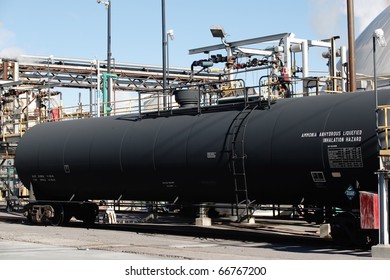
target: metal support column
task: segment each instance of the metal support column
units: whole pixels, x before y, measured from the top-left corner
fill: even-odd
[[[165,0],[163,0],[161,1],[162,13],[162,55],[163,59],[162,63],[163,71],[163,109],[166,109],[167,107],[166,94],[166,86],[167,82],[166,73],[166,65],[167,57],[166,59],[167,49],[167,42],[166,33],[165,14]]]
[[[304,79],[308,77],[309,75],[309,55],[308,57],[309,49],[307,40],[303,40],[301,44],[302,52],[302,78]],[[308,82],[304,82],[304,88],[303,90],[306,96],[309,92]]]
[[[388,197],[388,175],[389,171],[384,168],[383,156],[380,156],[381,160],[380,161],[380,169],[378,172],[378,188],[379,210],[379,219],[380,223],[379,232],[379,244],[384,245],[389,245],[389,220]]]
[[[349,62],[348,66],[349,72],[349,80],[350,84],[349,89],[350,92],[355,92],[356,90],[356,70],[355,49],[355,37],[354,28],[355,30],[354,21],[354,1],[352,0],[347,0],[347,10],[348,32],[348,42]]]
[[[111,74],[111,61],[112,57],[111,48],[111,0],[108,0],[108,5],[107,9],[108,13],[107,20],[107,73],[110,74]],[[110,75],[108,75],[107,86],[107,103],[110,107],[111,97],[111,91],[112,87]],[[109,116],[109,111],[108,114]]]

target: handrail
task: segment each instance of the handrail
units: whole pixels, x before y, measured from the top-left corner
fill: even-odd
[[[377,110],[379,110],[383,111],[383,118],[381,118],[383,121],[384,122],[380,125],[379,123],[377,128],[379,132],[380,131],[384,131],[385,135],[385,147],[382,147],[381,150],[389,150],[389,134],[390,128],[388,120],[389,113],[388,115],[388,110],[390,110],[390,105],[378,105],[377,108]],[[380,120],[379,118],[378,121]]]

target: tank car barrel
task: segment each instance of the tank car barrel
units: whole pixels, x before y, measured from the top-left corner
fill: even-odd
[[[17,147],[15,165],[19,176],[25,186],[32,185],[37,199],[67,201],[71,199],[79,201],[94,199],[111,199],[172,201],[179,197],[179,202],[235,202],[237,193],[236,183],[244,184],[249,198],[259,203],[281,203],[296,204],[304,199],[306,203],[336,206],[350,205],[351,200],[345,193],[349,186],[356,190],[376,191],[376,172],[378,168],[374,96],[372,92],[365,92],[283,99],[279,100],[268,109],[257,107],[234,107],[230,110],[203,110],[200,114],[189,108],[176,113],[140,119],[129,115],[38,124],[25,133]],[[382,90],[379,95],[381,104],[390,104],[390,91]]]

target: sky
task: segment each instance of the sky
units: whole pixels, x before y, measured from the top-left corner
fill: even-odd
[[[243,0],[239,1],[227,0],[165,0],[165,12],[166,30],[174,29],[175,39],[169,42],[169,66],[190,68],[192,61],[206,58],[204,54],[189,55],[188,50],[222,43],[218,39],[211,36],[210,27],[214,25],[223,26],[229,42],[288,32],[294,33],[297,38],[315,40],[327,39],[337,35],[341,37],[336,43],[337,47],[348,46],[347,35],[347,0],[280,0],[275,2],[262,0]],[[60,1],[46,0],[0,0],[0,57],[14,58],[21,54],[72,58],[105,60],[107,56],[107,10],[103,4],[98,4],[96,0],[64,0]],[[153,65],[162,65],[162,0],[111,0],[111,38],[112,57],[117,62]],[[355,37],[357,38],[367,25],[390,4],[390,0],[354,0],[355,24]],[[327,71],[327,61],[321,57],[321,52],[309,51],[309,67],[321,71]]]
[[[189,67],[196,57],[188,55],[188,50],[220,43],[219,39],[212,37],[209,29],[213,25],[222,25],[228,35],[227,41],[234,41],[287,32],[295,33],[297,38],[308,39],[324,39],[340,35],[339,45],[347,45],[347,33],[346,0],[280,0],[275,2],[259,0],[198,0],[194,1],[178,0],[165,0],[166,30],[174,29],[175,39],[169,42],[170,66]],[[107,55],[107,9],[95,0],[65,0],[61,1],[43,0],[0,0],[0,57],[14,57],[21,54],[104,60]],[[161,0],[111,0],[112,10],[111,19],[112,31],[112,57],[119,62],[162,65]],[[355,32],[356,38],[369,22],[389,5],[389,0],[355,0]]]

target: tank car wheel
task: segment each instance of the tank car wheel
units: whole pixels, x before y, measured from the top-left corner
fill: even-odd
[[[68,225],[73,216],[70,215],[65,212],[64,215],[64,216],[63,220],[62,225]]]
[[[71,204],[67,203],[68,204],[62,204],[64,213],[63,218],[62,226],[63,225],[68,225],[71,219],[73,218],[74,214],[74,208]]]
[[[63,224],[64,220],[64,209],[62,205],[60,204],[53,204],[52,206],[54,210],[54,217],[50,219],[50,224],[54,226],[60,226]]]
[[[89,216],[91,217],[84,217],[83,222],[84,225],[88,227],[94,225],[95,221],[95,217]]]
[[[23,214],[26,218],[28,223],[30,224],[34,224],[34,222],[32,218],[31,211],[32,211],[31,208],[32,208],[31,204],[29,204],[25,206],[24,205]]]
[[[82,218],[84,225],[89,226],[90,226],[94,224],[99,211],[98,206],[94,203],[84,203],[82,206]]]

